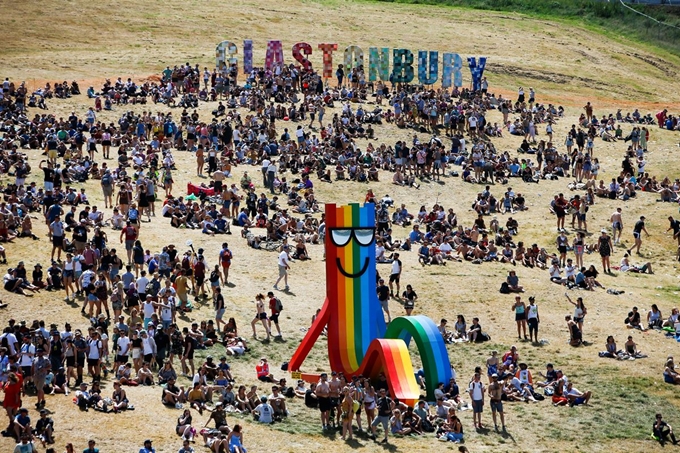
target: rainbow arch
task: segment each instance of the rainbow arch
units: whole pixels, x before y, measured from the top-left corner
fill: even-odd
[[[445,344],[437,327],[431,319],[422,315],[402,317],[395,318],[388,326],[384,337],[391,339],[400,339],[408,346],[413,338],[421,357],[425,378],[427,395],[430,400],[434,400],[434,392],[439,382],[447,384],[452,376],[451,368]]]

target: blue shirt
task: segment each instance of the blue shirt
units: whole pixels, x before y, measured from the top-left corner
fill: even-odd
[[[245,212],[241,212],[238,216],[238,220],[239,226],[242,226],[246,225],[248,218],[247,214]]]

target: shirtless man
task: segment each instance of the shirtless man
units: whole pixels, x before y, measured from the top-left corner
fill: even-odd
[[[498,432],[497,419],[497,412],[500,416],[503,432],[506,432],[506,429],[504,419],[503,405],[501,399],[503,392],[503,385],[498,380],[498,375],[495,373],[491,375],[492,381],[488,387],[488,392],[490,399],[490,405],[495,428]]]
[[[612,224],[612,232],[613,230],[612,240],[614,244],[619,244],[622,230],[623,230],[623,225],[622,216],[621,214],[622,210],[619,206],[611,216],[610,220]]]
[[[329,429],[329,413],[331,408],[330,391],[330,387],[327,381],[327,373],[320,374],[320,379],[316,386],[315,393],[318,400],[318,406],[320,411],[323,430]]]
[[[330,391],[330,397],[331,407],[330,418],[333,419],[335,414],[334,426],[341,426],[341,412],[343,412],[339,409],[340,403],[340,394],[342,389],[342,385],[341,381],[337,378],[337,372],[334,371],[331,373],[332,377],[329,383]]]

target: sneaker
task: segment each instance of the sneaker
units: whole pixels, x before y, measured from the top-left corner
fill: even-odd
[[[278,286],[276,284],[275,286],[274,284],[273,289],[278,290],[279,290]]]
[[[288,291],[289,290],[289,286],[287,284],[284,289],[284,291]]]

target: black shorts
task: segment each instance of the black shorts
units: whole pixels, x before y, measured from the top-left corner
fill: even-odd
[[[389,278],[389,282],[391,283],[394,282],[399,283],[400,279],[400,274],[391,274]]]
[[[567,246],[559,246],[558,249],[559,253],[562,254],[566,254],[567,252]]]
[[[58,247],[63,247],[63,236],[53,236],[52,240],[53,246]]]
[[[78,357],[76,360],[77,366],[80,367],[84,367],[85,363],[85,357]]]
[[[527,320],[527,321],[530,330],[537,330],[538,328],[538,322],[537,318],[531,318]]]
[[[88,366],[97,366],[99,365],[100,361],[99,359],[92,359],[88,358],[87,361]]]
[[[196,285],[199,287],[204,284],[205,278],[204,276],[198,277],[198,276],[194,279],[196,280]]]
[[[318,397],[318,406],[320,411],[323,412],[327,412],[331,410],[331,399],[327,397]]]
[[[262,320],[266,320],[267,318],[267,314],[264,312],[257,314],[256,315],[255,319],[258,320],[256,319]]]
[[[338,397],[330,397],[330,403],[332,408],[336,408],[340,406],[340,398]]]
[[[67,356],[66,359],[66,366],[68,367],[72,367],[76,366],[76,360],[75,356]]]
[[[193,359],[194,357],[194,348],[191,348],[191,349],[188,354],[185,353],[187,359]]]
[[[515,316],[515,320],[518,321],[526,320],[526,314],[524,313],[516,313]]]
[[[153,358],[153,354],[146,354],[143,356],[144,362],[145,362],[150,364]]]
[[[127,355],[116,355],[115,361],[119,363],[123,363],[124,364],[128,362],[129,356]]]
[[[32,373],[32,366],[22,366],[21,369],[22,375],[23,373],[24,378],[31,377]]]
[[[269,320],[275,324],[278,324],[279,316],[278,312],[277,314],[273,314],[269,316]]]

